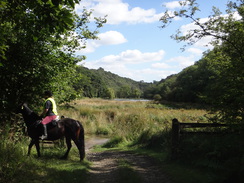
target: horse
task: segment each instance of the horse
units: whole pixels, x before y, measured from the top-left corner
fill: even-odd
[[[54,141],[63,138],[64,136],[66,140],[67,150],[63,156],[62,155],[62,159],[67,159],[70,150],[72,146],[71,142],[71,138],[79,150],[80,160],[81,161],[84,159],[85,155],[84,129],[82,125],[79,121],[69,118],[64,118],[57,121],[53,121],[47,124],[47,130],[48,136],[47,140]],[[28,147],[28,156],[30,155],[32,146],[35,144],[38,157],[40,157],[41,156],[40,151],[40,146],[39,141],[40,137],[43,133],[43,126],[41,123],[42,118],[34,112],[28,107],[26,103],[24,103],[20,105],[16,111],[16,113],[21,113],[25,122],[27,129],[28,135],[31,139],[30,143]]]

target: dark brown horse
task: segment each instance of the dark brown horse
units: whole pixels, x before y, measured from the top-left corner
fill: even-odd
[[[61,158],[65,159],[67,158],[70,150],[72,146],[71,142],[71,138],[73,140],[77,147],[79,151],[81,161],[83,160],[85,156],[84,135],[84,129],[80,122],[76,120],[68,118],[64,118],[56,122],[51,122],[47,125],[48,139],[46,140],[50,140],[53,141],[61,138],[64,137],[66,138],[67,150],[63,157]],[[27,127],[28,135],[30,136],[31,140],[28,150],[28,155],[30,155],[31,149],[34,144],[35,144],[38,156],[39,157],[41,156],[40,153],[39,137],[41,136],[43,132],[43,127],[41,123],[40,125],[41,117],[39,116],[28,107],[26,103],[25,103],[21,105],[20,105],[17,110],[16,112],[22,114],[26,125]]]

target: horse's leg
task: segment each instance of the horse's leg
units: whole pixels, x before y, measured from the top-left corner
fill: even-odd
[[[39,158],[41,155],[40,154],[40,150],[39,139],[36,139],[35,142],[36,150]]]
[[[83,141],[79,139],[80,140],[73,140],[77,147],[79,151],[80,159],[81,162],[84,158],[85,156],[85,150],[84,141]]]
[[[72,146],[71,142],[71,138],[66,136],[66,140],[67,150],[66,152],[62,158],[63,159],[67,159],[69,152]]]
[[[35,140],[33,139],[31,139],[31,141],[28,147],[28,155],[27,153],[28,157],[30,155],[32,146],[35,144]]]
[[[28,157],[30,155],[32,146],[35,144],[38,156],[39,158],[40,156],[40,151],[39,140],[37,139],[31,139],[31,141],[28,148],[28,155],[27,153]]]
[[[83,127],[80,127],[76,134],[76,138],[74,139],[73,137],[73,140],[77,147],[79,151],[80,159],[81,162],[84,158],[85,156],[85,150],[84,135],[84,131]]]
[[[84,129],[82,125],[81,124],[80,130],[79,139],[81,147],[80,148],[82,149],[79,149],[80,153],[80,161],[82,161],[85,157],[85,140]]]

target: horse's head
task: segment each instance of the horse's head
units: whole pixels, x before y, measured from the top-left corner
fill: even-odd
[[[36,120],[40,120],[43,119],[39,116],[28,107],[26,103],[22,103],[19,105],[18,106],[15,112],[17,113],[15,114],[20,113],[23,115],[25,122],[29,123],[28,124],[38,121]]]
[[[23,102],[24,103],[19,104],[16,110],[15,111],[16,114],[21,113],[23,113],[27,107],[27,104]]]

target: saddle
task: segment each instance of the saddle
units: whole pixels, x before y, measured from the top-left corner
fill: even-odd
[[[47,128],[52,128],[57,126],[59,121],[61,120],[57,119],[54,119],[56,120],[53,120],[47,124]]]
[[[55,127],[59,125],[58,124],[60,120],[61,119],[55,118],[57,119],[53,120],[47,124],[47,128],[50,129]],[[33,124],[34,129],[35,127],[36,129],[39,125],[43,125],[41,124],[42,120],[39,120],[37,121]]]

